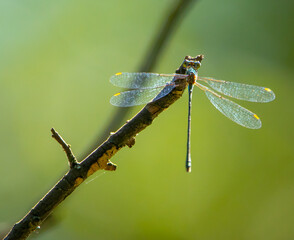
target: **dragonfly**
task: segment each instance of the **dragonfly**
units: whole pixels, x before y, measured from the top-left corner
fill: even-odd
[[[185,80],[188,86],[188,119],[187,142],[186,171],[190,173],[192,164],[191,159],[191,119],[192,97],[193,87],[196,86],[205,93],[208,99],[213,105],[218,110],[227,117],[236,123],[244,127],[252,129],[259,129],[262,125],[260,118],[254,113],[234,102],[224,97],[223,95],[240,100],[255,102],[269,102],[275,100],[275,94],[270,88],[222,80],[218,80],[210,77],[198,77],[198,70],[201,66],[201,62],[204,57],[202,54],[195,57],[186,56],[180,67],[177,70],[175,74],[164,74],[140,72],[119,72],[110,78],[110,82],[115,86],[130,89],[126,91],[115,94],[110,100],[110,103],[115,106],[122,107],[129,107],[157,101],[171,92],[177,86],[176,79],[181,79]]]

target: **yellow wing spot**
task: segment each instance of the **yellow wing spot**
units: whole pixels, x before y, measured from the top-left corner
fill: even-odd
[[[122,74],[122,72],[119,72],[115,74],[117,76]]]
[[[268,88],[264,88],[265,91],[269,92],[273,91],[272,90]]]
[[[255,114],[252,116],[258,120],[261,119]]]
[[[122,93],[118,93],[114,94],[114,96],[117,96],[121,94]]]

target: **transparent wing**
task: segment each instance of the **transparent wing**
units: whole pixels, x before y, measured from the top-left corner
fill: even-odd
[[[151,101],[155,101],[165,96],[174,88],[174,84],[169,85],[161,87],[145,89],[137,89],[123,92],[115,94],[110,100],[110,103],[115,106],[122,107],[129,107],[137,105],[139,105],[147,103]]]
[[[219,95],[215,94],[209,91],[205,91],[206,95],[212,104],[222,113],[227,117],[238,124],[245,127],[253,129],[257,129],[261,127],[262,126],[261,121],[258,116],[250,111],[231,101]]]
[[[206,82],[211,87],[215,90],[223,94],[237,99],[249,101],[254,102],[269,102],[275,99],[275,95],[273,91],[271,89],[263,87],[245,84],[226,81],[222,80],[218,80],[211,78],[207,78],[199,77],[198,80],[201,80]]]
[[[167,74],[147,73],[141,72],[137,73],[133,73],[121,72],[114,75],[110,78],[110,82],[114,85],[119,87],[133,89],[140,89],[158,87],[164,86],[172,81],[175,76],[180,77],[184,77],[187,75],[173,74]]]

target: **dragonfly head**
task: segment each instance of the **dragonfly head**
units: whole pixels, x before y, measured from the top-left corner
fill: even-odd
[[[183,63],[183,67],[187,69],[189,68],[193,68],[193,69],[197,70],[199,69],[201,65],[200,61],[187,60],[185,59]]]
[[[192,71],[195,74],[200,67],[201,66],[201,62],[204,57],[203,55],[199,55],[195,57],[187,56],[186,56],[182,64],[178,70],[177,69],[176,73],[185,74],[190,74]]]
[[[185,73],[189,75],[193,74],[194,75],[194,79],[196,75],[196,79],[198,74],[198,69],[199,69],[201,65],[200,61],[196,61],[186,60],[186,58],[183,64],[184,69],[185,67]]]

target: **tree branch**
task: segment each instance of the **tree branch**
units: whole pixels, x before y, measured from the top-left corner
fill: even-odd
[[[74,167],[72,167],[56,185],[31,209],[23,219],[16,223],[4,239],[7,240],[26,239],[48,216],[52,211],[84,181],[91,175],[98,170],[104,170],[113,171],[116,169],[116,165],[109,160],[116,152],[126,145],[130,147],[134,145],[136,135],[148,126],[152,124],[153,120],[164,110],[182,96],[183,92],[187,86],[187,83],[185,79],[176,79],[176,87],[166,96],[148,104],[135,116],[114,133],[109,136],[107,140],[103,143],[81,162],[79,163],[75,160],[68,160],[75,162]],[[69,156],[73,155],[69,147],[53,129],[54,138],[62,145],[66,152],[70,151],[68,158],[71,159]]]

